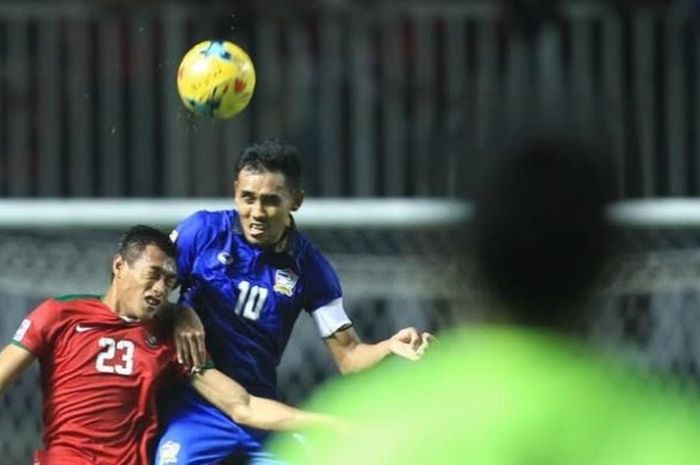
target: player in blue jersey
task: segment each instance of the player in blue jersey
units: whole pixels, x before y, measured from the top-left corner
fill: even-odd
[[[338,276],[328,261],[310,241],[296,230],[291,213],[301,206],[304,196],[300,183],[301,169],[295,148],[274,140],[247,147],[235,167],[234,188],[236,210],[196,213],[179,224],[171,236],[178,248],[178,269],[181,282],[181,302],[197,311],[206,330],[207,348],[217,368],[240,382],[251,394],[276,399],[276,370],[297,317],[303,309],[312,316],[341,373],[358,371],[371,366],[393,353],[413,361],[420,358],[432,337],[427,333],[419,333],[413,328],[405,328],[390,338],[375,344],[362,343],[344,309],[342,292]],[[165,428],[157,450],[156,465],[179,464],[198,465],[213,464],[232,457],[258,464],[275,463],[261,451],[263,432],[237,425],[191,390],[183,389],[175,393],[166,409]],[[176,457],[162,453],[174,449],[180,451]]]

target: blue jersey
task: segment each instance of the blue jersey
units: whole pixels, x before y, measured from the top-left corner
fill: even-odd
[[[276,397],[276,370],[295,322],[303,308],[314,317],[321,336],[326,337],[350,323],[342,307],[342,294],[338,276],[330,264],[310,241],[292,227],[289,232],[286,249],[282,252],[275,252],[248,244],[240,228],[237,211],[231,210],[214,212],[201,211],[189,217],[176,228],[172,235],[178,250],[178,271],[181,282],[181,301],[196,310],[205,326],[207,347],[217,368],[239,382],[252,394],[268,397]]]
[[[309,241],[292,227],[287,233],[287,247],[282,253],[250,245],[241,231],[237,211],[202,212],[185,219],[173,232],[171,238],[177,244],[179,276],[181,283],[181,301],[196,310],[205,326],[207,348],[217,368],[241,384],[252,394],[270,398],[276,397],[276,370],[296,319],[303,308],[313,316],[322,337],[326,337],[351,324],[343,309],[341,289],[337,275],[329,263]],[[231,456],[247,457],[252,465],[277,465],[262,448],[265,432],[235,424],[229,417],[202,398],[189,385],[173,389],[164,406],[164,429],[156,451],[155,463],[159,465],[210,465]]]

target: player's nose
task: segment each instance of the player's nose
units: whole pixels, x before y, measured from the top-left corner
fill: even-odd
[[[260,202],[256,202],[252,207],[251,212],[251,216],[256,219],[261,219],[265,217],[265,211]]]
[[[159,280],[155,282],[153,287],[152,289],[158,298],[162,298],[166,296],[168,291],[168,288],[164,279],[159,279]]]

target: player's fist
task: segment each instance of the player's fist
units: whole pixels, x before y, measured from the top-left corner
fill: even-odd
[[[406,359],[415,361],[420,359],[434,339],[433,335],[427,332],[419,333],[414,327],[409,327],[401,330],[390,338],[390,348],[393,353]]]

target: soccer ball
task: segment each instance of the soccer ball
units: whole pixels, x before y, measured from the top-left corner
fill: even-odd
[[[196,114],[219,118],[231,118],[243,110],[251,100],[254,91],[256,80],[255,70],[252,61],[245,51],[232,42],[207,40],[197,44],[184,55],[177,73],[177,87],[184,106]]]

